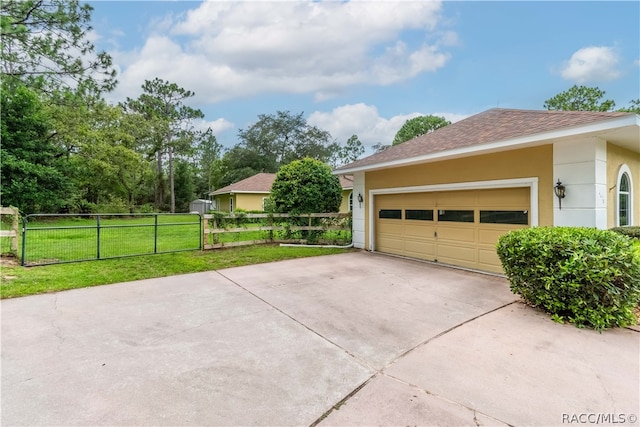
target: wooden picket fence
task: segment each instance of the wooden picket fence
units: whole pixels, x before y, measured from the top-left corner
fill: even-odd
[[[0,229],[0,237],[6,237],[11,238],[11,251],[17,254],[18,250],[19,223],[19,211],[17,208],[9,207],[0,207],[0,216],[11,215],[13,216],[11,229]]]
[[[295,215],[283,213],[260,213],[248,214],[241,213],[237,214],[203,214],[203,249],[213,249],[226,247],[273,243],[308,243],[308,239],[287,237],[287,234],[294,234],[298,232],[351,232],[351,213],[316,213]],[[257,234],[254,232],[263,232],[264,237],[259,239],[252,238],[246,239],[239,238],[235,241],[226,241],[222,236],[231,233],[237,233],[236,236],[246,233]],[[321,239],[316,243],[330,243],[325,239]],[[306,225],[299,225],[303,219]]]

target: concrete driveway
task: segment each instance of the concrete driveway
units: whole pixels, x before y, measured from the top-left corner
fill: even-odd
[[[528,425],[596,424],[637,425],[640,411],[640,333],[626,328],[598,333],[552,322],[544,315],[516,301],[505,279],[364,252],[295,260],[62,292],[2,301],[1,425]]]

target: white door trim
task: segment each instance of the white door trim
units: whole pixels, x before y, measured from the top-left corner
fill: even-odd
[[[530,204],[531,226],[538,226],[539,222],[538,191],[538,177],[530,177],[528,178],[522,178],[498,180],[466,182],[405,187],[386,188],[378,189],[370,189],[368,193],[370,203],[369,210],[369,250],[374,252],[375,244],[375,196],[387,194],[400,194],[424,192],[435,192],[463,190],[471,190],[492,189],[509,188],[528,187],[530,190]]]

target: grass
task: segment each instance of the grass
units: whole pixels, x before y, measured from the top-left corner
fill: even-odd
[[[98,243],[97,217],[30,217],[27,223],[25,264],[40,264],[146,254],[159,253],[180,250],[194,250],[200,248],[200,228],[199,217],[195,215],[157,215],[158,226],[155,227],[156,218],[151,215],[133,217],[108,215],[102,215],[100,219],[99,248]],[[2,246],[3,254],[7,251]]]
[[[349,251],[344,249],[320,248],[285,247],[273,245],[262,245],[210,251],[194,251],[75,263],[30,267],[22,267],[18,265],[3,265],[0,271],[0,298],[9,298],[51,292],[144,279],[212,270],[298,258],[343,253]]]

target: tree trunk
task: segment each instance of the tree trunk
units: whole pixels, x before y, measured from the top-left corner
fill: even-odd
[[[156,182],[155,203],[156,211],[160,211],[164,200],[163,187],[164,189],[163,182],[162,159],[162,153],[160,149],[156,154],[157,156],[157,171]]]

